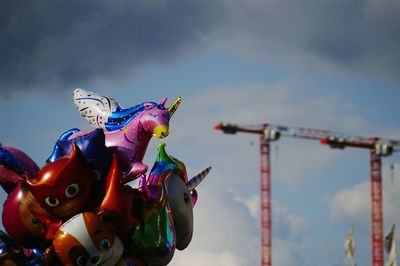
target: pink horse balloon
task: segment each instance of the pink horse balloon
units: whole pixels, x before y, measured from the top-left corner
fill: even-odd
[[[179,96],[169,107],[165,107],[167,98],[162,99],[160,103],[150,102],[145,102],[127,109],[121,108],[117,102],[112,98],[93,93],[82,89],[76,89],[73,94],[74,98],[74,103],[82,117],[86,118],[92,126],[104,129],[106,145],[113,153],[117,155],[120,165],[125,176],[123,182],[128,182],[146,173],[148,168],[142,161],[149,142],[153,135],[159,138],[163,138],[169,135],[169,121],[181,102],[181,98]],[[79,131],[72,134],[69,138],[71,140],[82,135],[86,135],[90,131]]]

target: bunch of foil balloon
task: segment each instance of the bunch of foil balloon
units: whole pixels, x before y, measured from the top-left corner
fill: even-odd
[[[73,94],[74,105],[82,116],[96,129],[85,131],[76,128],[63,132],[56,142],[52,153],[41,168],[24,152],[14,147],[0,146],[0,184],[7,194],[3,207],[2,222],[6,232],[0,233],[0,265],[123,265],[127,266],[166,265],[172,260],[175,250],[184,250],[191,241],[193,233],[193,210],[198,198],[196,187],[210,171],[210,167],[189,179],[184,162],[166,153],[164,142],[159,145],[155,162],[150,171],[142,161],[152,136],[163,138],[169,135],[169,122],[182,100],[178,97],[170,106],[166,108],[166,98],[157,103],[153,102],[145,102],[129,108],[122,108],[114,98],[104,96],[81,89],[76,89]]]

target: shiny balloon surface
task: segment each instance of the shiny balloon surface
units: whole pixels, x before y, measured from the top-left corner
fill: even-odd
[[[158,102],[146,102],[124,109],[113,98],[86,91],[78,88],[73,95],[75,106],[81,115],[96,129],[89,131],[74,128],[62,133],[53,147],[53,151],[43,166],[39,167],[27,154],[15,148],[0,145],[0,184],[8,195],[3,205],[2,220],[6,233],[0,231],[0,265],[43,266],[51,265],[160,266],[170,264],[176,250],[184,250],[192,240],[193,230],[193,208],[197,200],[198,195],[195,188],[209,172],[209,168],[189,180],[184,163],[166,153],[164,142],[159,145],[156,159],[153,166],[147,174],[148,168],[142,161],[152,135],[162,139],[168,136],[170,119],[180,104],[182,98],[177,98],[170,106],[166,107],[167,97]],[[133,187],[127,182],[139,178],[137,186]]]

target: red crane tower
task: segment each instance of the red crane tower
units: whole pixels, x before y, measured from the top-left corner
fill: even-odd
[[[370,138],[355,136],[327,130],[315,129],[299,127],[292,127],[268,124],[264,124],[253,126],[242,126],[234,124],[227,124],[221,123],[215,126],[215,130],[221,130],[227,134],[234,134],[241,132],[259,135],[260,141],[260,197],[261,219],[260,223],[261,227],[261,266],[271,266],[271,242],[272,238],[271,221],[271,188],[270,145],[270,141],[276,141],[282,136],[314,140],[318,140],[322,144],[328,145],[332,148],[344,149],[346,147],[364,148],[370,150],[370,160],[371,174],[370,178],[371,186],[371,230],[372,266],[383,266],[383,226],[382,203],[382,194],[381,157],[390,155],[395,151],[400,151],[400,141],[389,140],[376,137]]]

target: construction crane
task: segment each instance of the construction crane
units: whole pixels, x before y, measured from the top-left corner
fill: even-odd
[[[252,126],[243,126],[235,124],[221,123],[215,126],[215,130],[220,130],[227,134],[235,134],[240,132],[259,135],[260,145],[260,207],[261,213],[260,217],[261,233],[261,266],[271,266],[272,231],[271,228],[271,177],[270,154],[270,142],[279,140],[281,136],[313,140],[317,140],[322,144],[328,145],[330,148],[342,149],[349,147],[368,149],[370,153],[370,161],[371,173],[370,177],[371,187],[371,230],[372,266],[383,266],[383,226],[382,203],[382,178],[381,173],[382,163],[381,158],[390,155],[394,152],[400,151],[400,141],[390,140],[377,137],[367,138],[326,130],[299,127],[295,127],[267,124],[263,124]]]

